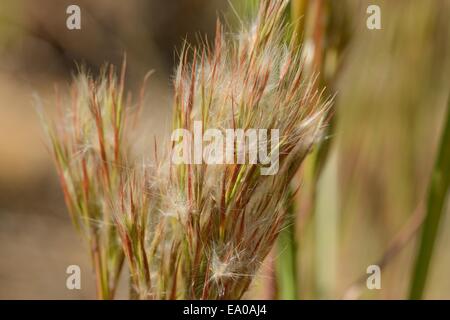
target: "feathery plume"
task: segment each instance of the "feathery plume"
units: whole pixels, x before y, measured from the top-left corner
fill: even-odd
[[[103,299],[113,299],[124,258],[122,248],[113,218],[109,199],[117,194],[121,175],[127,165],[127,148],[125,134],[129,106],[124,104],[124,84],[125,62],[120,76],[118,80],[111,65],[108,75],[104,69],[98,81],[82,71],[72,84],[70,102],[63,104],[57,96],[58,121],[55,122],[43,119],[67,207],[75,226],[89,245],[97,281],[97,297]],[[61,105],[67,106],[64,110]]]

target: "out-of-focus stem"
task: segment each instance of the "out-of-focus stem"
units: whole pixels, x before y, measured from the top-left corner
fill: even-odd
[[[431,177],[428,194],[427,203],[427,211],[422,230],[419,247],[416,258],[411,280],[411,286],[409,296],[410,299],[421,299],[424,293],[430,264],[433,254],[436,238],[438,233],[444,207],[445,201],[447,197],[450,183],[450,170],[447,169],[450,162],[450,98],[448,99],[447,113],[441,138],[440,147],[438,151],[434,168]]]
[[[297,37],[298,41],[298,43],[300,43],[302,38],[303,38],[305,27],[305,19],[309,1],[307,0],[291,0],[291,20],[295,27],[295,33]]]
[[[336,149],[331,153],[330,140],[326,137],[310,160],[314,162],[312,179],[311,183],[312,187],[312,206],[311,210],[314,218],[315,242],[314,272],[316,293],[319,298],[330,298],[334,292],[334,288],[336,271],[336,259],[338,232],[338,214],[339,210],[337,186],[338,157]],[[313,75],[318,75],[318,79],[316,83],[316,89],[319,90],[325,86],[324,79],[324,61],[326,53],[326,48],[324,48],[326,28],[326,15],[328,2],[324,0],[315,0],[310,2],[308,10],[309,19],[308,20],[307,33],[310,38],[307,41],[311,44],[312,54],[310,69]],[[330,121],[326,136],[331,134],[334,121]]]
[[[324,0],[316,0],[313,2],[314,6],[312,14],[314,18],[313,21],[313,32],[312,34],[314,46],[313,67],[313,71],[317,73],[322,72],[322,66],[324,53],[324,49],[323,44],[324,44],[325,24],[325,7]]]
[[[291,199],[287,205],[288,214],[286,226],[280,234],[277,242],[278,248],[278,257],[276,260],[278,294],[278,298],[282,300],[294,300],[298,299],[298,295],[297,274],[298,270],[297,265],[297,249],[296,238],[295,211]]]
[[[276,262],[276,269],[278,293],[278,298],[284,300],[294,300],[299,298],[298,277],[297,254],[296,223],[296,217],[293,203],[287,203],[287,209],[288,213],[286,221],[286,226],[281,232],[277,243],[278,255]],[[305,20],[308,6],[308,0],[291,0],[291,20],[295,27],[295,31],[294,35],[298,44],[300,44],[304,35]]]
[[[326,159],[326,163],[319,177],[316,178],[316,183],[314,195],[314,202],[313,206],[314,210],[315,242],[315,281],[316,293],[319,299],[327,299],[332,298],[335,292],[337,261],[338,226],[339,214],[339,205],[337,173],[338,169],[338,158],[336,146]],[[316,165],[319,160],[317,156]]]

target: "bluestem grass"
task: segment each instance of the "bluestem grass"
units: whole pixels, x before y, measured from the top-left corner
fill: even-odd
[[[98,238],[103,252],[115,252],[103,261],[102,270],[108,270],[108,280],[116,275],[110,268],[116,265],[117,257],[125,256],[129,267],[132,291],[135,297],[146,299],[239,299],[245,293],[262,262],[271,249],[286,219],[285,204],[290,201],[289,185],[303,160],[321,135],[322,130],[326,123],[324,116],[330,104],[315,88],[315,80],[304,74],[301,50],[294,41],[286,42],[286,34],[290,31],[284,20],[284,14],[288,1],[262,1],[254,24],[240,26],[241,30],[235,34],[227,33],[218,21],[213,48],[206,44],[199,49],[186,45],[181,55],[174,82],[174,116],[173,129],[192,129],[195,121],[201,121],[204,130],[216,129],[222,132],[229,129],[278,129],[280,134],[279,143],[270,149],[277,151],[279,170],[274,176],[261,175],[262,164],[173,164],[170,159],[174,147],[173,143],[162,161],[155,161],[154,165],[141,167],[122,160],[123,147],[114,141],[125,143],[122,126],[128,112],[122,102],[123,81],[119,81],[119,95],[101,80],[100,84],[88,86],[82,95],[87,102],[83,104],[88,112],[89,126],[98,129],[86,137],[97,139],[75,143],[72,125],[61,131],[49,131],[68,206],[77,223],[81,221],[88,238]],[[92,184],[96,191],[95,207],[91,210],[83,211],[83,169],[82,161],[88,154],[90,159],[88,177],[98,177]],[[78,157],[78,145],[98,146],[83,157]],[[101,221],[102,228],[93,228],[90,221]],[[121,249],[117,246],[120,238]],[[73,173],[68,178],[66,172]]]
[[[280,142],[276,149],[280,154],[278,174],[271,176],[260,175],[260,164],[230,164],[222,165],[194,164],[170,165],[168,178],[163,189],[159,192],[162,224],[168,228],[163,234],[162,246],[155,252],[165,269],[155,276],[159,284],[152,284],[154,289],[161,290],[156,296],[161,298],[216,299],[238,299],[245,293],[262,262],[272,247],[285,219],[284,201],[289,201],[288,194],[289,183],[320,134],[325,123],[323,117],[329,103],[319,104],[320,93],[313,90],[314,81],[304,76],[301,52],[294,42],[286,44],[284,36],[288,30],[283,18],[287,1],[267,1],[262,3],[254,25],[243,26],[240,32],[226,36],[222,26],[218,21],[215,41],[212,49],[207,46],[200,49],[186,47],[181,56],[175,79],[174,116],[174,128],[192,129],[194,121],[202,121],[204,131],[211,128],[223,131],[229,128],[260,128],[280,130]],[[187,64],[189,55],[193,61]]]

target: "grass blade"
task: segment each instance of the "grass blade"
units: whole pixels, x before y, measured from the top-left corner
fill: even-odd
[[[447,113],[443,131],[435,165],[431,176],[427,201],[427,212],[422,229],[420,244],[416,258],[411,280],[410,299],[421,299],[423,296],[431,260],[444,206],[450,183],[450,170],[447,169],[450,162],[450,98],[448,101]]]

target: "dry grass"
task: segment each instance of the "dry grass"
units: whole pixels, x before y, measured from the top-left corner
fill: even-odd
[[[254,24],[244,25],[237,34],[228,34],[218,21],[214,48],[205,45],[200,49],[184,47],[175,78],[174,111],[174,129],[192,129],[194,121],[202,121],[204,130],[214,128],[223,132],[227,129],[279,129],[280,141],[272,149],[279,153],[279,171],[273,176],[261,175],[261,164],[186,164],[174,165],[170,160],[174,145],[168,154],[151,165],[139,166],[127,160],[125,132],[129,110],[123,100],[123,74],[118,82],[111,72],[109,77],[101,77],[97,83],[83,74],[75,85],[68,117],[59,116],[56,126],[50,126],[48,132],[67,205],[75,223],[89,242],[97,275],[100,298],[113,298],[124,255],[129,266],[132,298],[153,299],[237,299],[242,297],[284,225],[286,202],[291,201],[288,190],[291,180],[304,159],[320,136],[325,123],[324,115],[330,103],[321,103],[321,94],[315,90],[314,81],[304,75],[302,53],[295,43],[286,43],[289,30],[283,19],[287,1],[264,1],[261,5]]]
[[[58,115],[56,123],[44,120],[46,132],[50,140],[54,159],[67,207],[75,226],[89,244],[97,281],[97,297],[104,299],[113,298],[124,259],[122,247],[118,237],[109,199],[117,197],[121,178],[127,166],[127,141],[124,137],[128,119],[129,107],[124,102],[124,64],[120,80],[115,77],[113,67],[96,81],[84,72],[75,80],[71,88],[71,102],[63,102],[57,94],[56,100]]]

